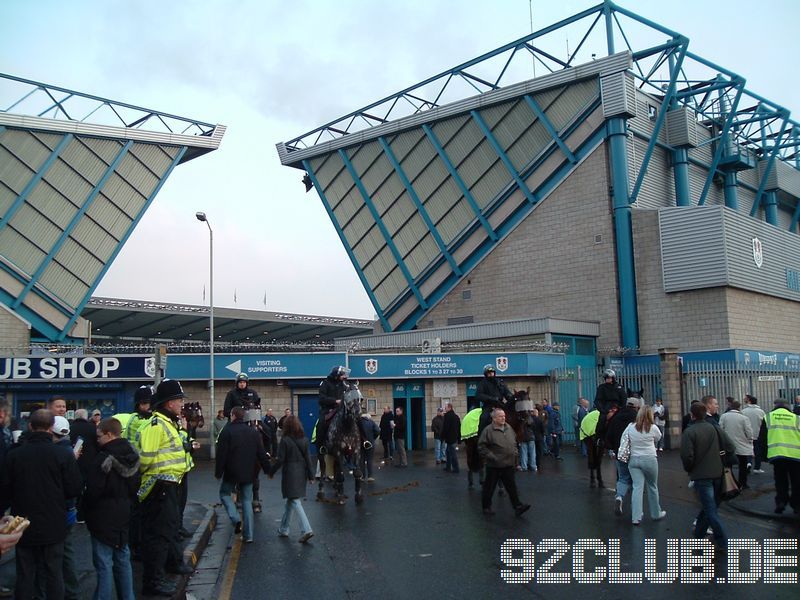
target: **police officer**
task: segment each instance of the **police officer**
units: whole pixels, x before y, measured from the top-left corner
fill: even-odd
[[[319,393],[319,419],[316,428],[316,441],[320,454],[325,454],[329,421],[328,415],[334,413],[344,398],[344,394],[348,389],[347,379],[349,375],[350,369],[337,365],[320,384]],[[358,419],[357,423],[365,450],[372,448],[372,444],[367,440],[362,419]]]
[[[236,378],[236,383],[234,388],[227,393],[223,410],[224,416],[230,419],[230,410],[235,406],[242,406],[247,411],[254,409],[260,411],[261,407],[261,400],[257,392],[249,387],[249,377],[244,373],[239,373]]]
[[[759,434],[759,443],[761,452],[773,466],[776,491],[775,506],[775,513],[780,514],[784,512],[787,504],[791,506],[795,514],[800,514],[800,417],[790,411],[788,402],[781,400],[776,400],[774,404],[775,408],[765,415]]]
[[[597,426],[597,440],[603,440],[605,436],[607,422],[610,417],[619,410],[625,407],[627,402],[627,395],[621,385],[617,383],[615,370],[610,369],[603,370],[603,383],[598,386],[594,402],[594,406],[600,413]]]
[[[152,417],[151,406],[153,395],[153,387],[150,385],[141,385],[134,393],[134,413],[121,413],[113,416],[122,424],[122,437],[128,440],[130,443],[135,445],[136,435],[143,424]]]
[[[186,469],[186,455],[188,450],[183,444],[179,429],[179,420],[185,395],[179,381],[164,379],[156,389],[153,416],[140,427],[138,447],[140,455],[141,485],[137,495],[141,504],[142,524],[143,590],[144,595],[173,596],[177,587],[166,578],[166,570],[179,573],[190,573],[192,568],[182,564],[177,538],[177,533],[181,525],[179,507],[178,488]]]
[[[249,386],[249,377],[244,373],[240,373],[236,376],[235,387],[227,393],[224,405],[223,413],[230,421],[230,412],[233,407],[240,406],[245,410],[245,422],[252,427],[256,428],[264,438],[265,447],[270,448],[271,440],[266,439],[269,432],[263,428],[260,418],[261,400],[257,392]],[[260,500],[260,483],[258,473],[253,483],[253,509],[256,514],[262,512],[262,504]]]
[[[316,441],[318,448],[320,454],[325,454],[326,450],[325,445],[327,441],[328,421],[327,416],[335,411],[342,401],[347,387],[346,381],[350,370],[342,366],[336,366],[320,384],[319,391],[319,418],[316,430]]]
[[[476,400],[480,402],[482,409],[479,425],[478,435],[492,422],[491,413],[493,409],[498,408],[505,410],[507,401],[512,401],[514,397],[510,390],[501,379],[497,378],[495,369],[492,365],[488,364],[484,366],[483,373],[484,377],[478,384],[476,392]]]

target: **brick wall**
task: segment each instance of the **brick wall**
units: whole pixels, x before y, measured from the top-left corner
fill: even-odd
[[[448,318],[473,315],[475,322],[479,322],[549,316],[558,318],[601,321],[601,334],[598,345],[619,345],[619,326],[615,252],[609,195],[605,147],[601,145],[581,165],[441,301],[421,320],[428,326],[446,326]],[[469,299],[463,299],[463,293],[471,291]],[[595,236],[600,236],[600,243],[595,242]]]
[[[30,342],[30,326],[4,306],[0,305],[0,344],[4,349],[3,353],[7,356],[22,355],[27,355]]]

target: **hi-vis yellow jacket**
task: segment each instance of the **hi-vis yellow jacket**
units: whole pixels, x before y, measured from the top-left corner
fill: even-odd
[[[180,483],[187,468],[187,454],[177,424],[168,416],[160,412],[156,411],[150,419],[144,422],[139,431],[139,438],[137,446],[140,456],[141,484],[138,493],[139,500],[143,501],[151,491],[158,480],[164,480]]]
[[[769,460],[776,458],[787,458],[800,461],[800,416],[796,415],[784,408],[778,408],[765,415],[767,430],[767,456]]]
[[[135,446],[136,444],[136,436],[140,428],[146,423],[148,419],[143,419],[138,413],[134,412],[135,413],[122,413],[113,415],[113,418],[117,419],[122,425],[122,436]]]

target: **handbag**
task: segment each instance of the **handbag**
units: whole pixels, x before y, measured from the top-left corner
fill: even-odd
[[[630,443],[630,439],[627,428],[622,435],[619,448],[617,455],[618,460],[624,463],[628,463],[630,459],[631,452]]]
[[[724,501],[728,501],[734,499],[741,493],[741,489],[731,469],[727,464],[726,456],[727,454],[724,448],[720,430],[715,428],[716,430],[719,442],[719,453],[723,468],[723,474],[721,479],[720,492],[720,498]]]

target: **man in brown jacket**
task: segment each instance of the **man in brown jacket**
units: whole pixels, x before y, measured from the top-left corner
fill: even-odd
[[[492,499],[498,480],[502,481],[517,516],[521,515],[530,508],[530,504],[524,504],[519,500],[515,479],[515,468],[517,452],[517,446],[515,434],[512,428],[505,423],[505,413],[502,409],[496,408],[491,412],[492,422],[482,432],[478,441],[479,454],[486,464],[486,476],[483,484],[482,497],[483,513],[487,515],[495,514],[491,507]]]

